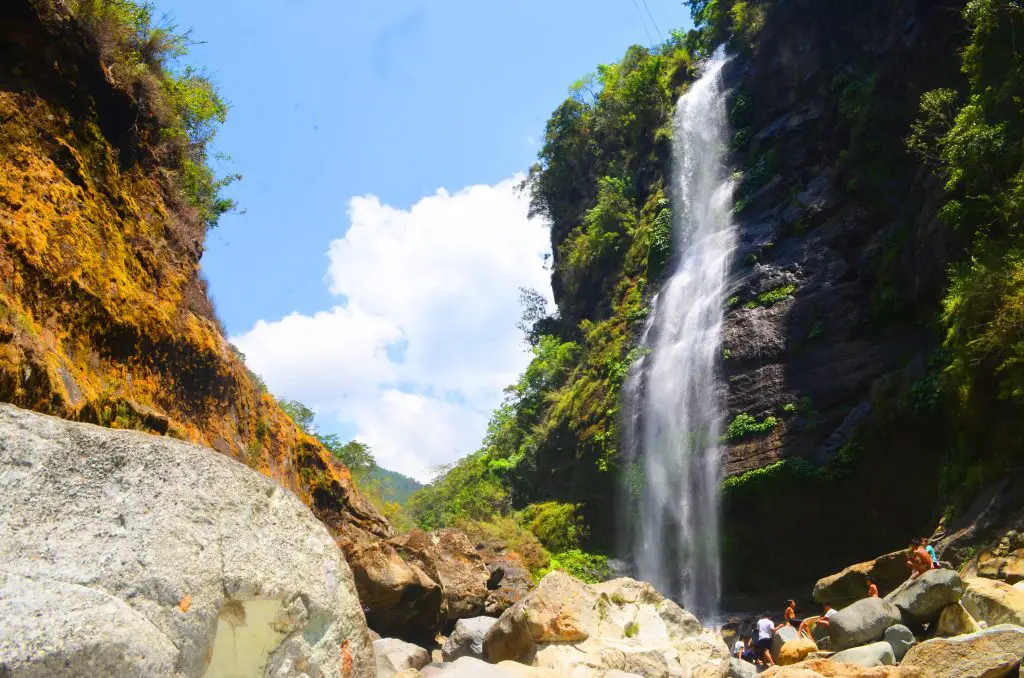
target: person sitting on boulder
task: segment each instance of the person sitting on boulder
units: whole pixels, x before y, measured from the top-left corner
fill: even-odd
[[[931,546],[929,538],[926,537],[921,540],[923,546],[929,555],[930,556],[932,569],[939,569],[941,566],[939,562],[935,551],[933,547]]]
[[[758,652],[760,661],[767,666],[773,666],[774,664],[770,651],[775,630],[775,626],[770,617],[769,613],[765,612],[758,621],[756,625],[757,633],[757,640],[755,646]]]
[[[931,557],[924,547],[924,538],[917,538],[911,542],[912,552],[907,564],[912,571],[910,579],[915,579],[925,572],[932,570],[932,562]]]
[[[823,604],[824,610],[823,614],[817,617],[810,617],[805,619],[800,625],[798,631],[798,636],[808,638],[814,640],[812,630],[812,623],[823,627],[827,629],[829,625],[831,617],[836,614],[836,610],[832,607],[830,603],[826,602]]]
[[[879,593],[877,585],[875,581],[872,577],[868,576],[867,578],[868,590],[868,597],[879,597]]]

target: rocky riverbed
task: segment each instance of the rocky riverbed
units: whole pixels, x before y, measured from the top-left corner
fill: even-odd
[[[551,572],[534,586],[515,555],[494,544],[473,544],[460,531],[414,532],[388,541],[403,565],[390,567],[385,559],[348,562],[329,532],[292,493],[222,454],[171,439],[80,424],[0,405],[0,618],[0,676],[351,677],[655,676],[748,677],[762,669],[730,656],[724,637],[646,583],[623,577],[590,586],[562,572]],[[777,633],[771,653],[778,666],[762,672],[767,677],[861,676],[946,677],[1016,675],[1024,652],[1024,584],[1013,585],[1015,567],[993,569],[1003,579],[977,576],[982,568],[939,569],[910,581],[900,553],[893,553],[820,579],[812,595],[839,608],[828,630],[812,627],[813,640],[799,639],[789,626]],[[364,592],[375,590],[395,614],[368,617]],[[866,576],[874,576],[885,597],[866,598]],[[437,593],[411,595],[418,580]],[[386,637],[391,628],[403,637]]]

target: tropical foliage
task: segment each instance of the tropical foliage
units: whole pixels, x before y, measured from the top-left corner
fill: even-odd
[[[141,108],[154,122],[156,129],[155,143],[162,161],[185,201],[195,210],[197,220],[209,227],[216,226],[220,217],[236,208],[235,202],[224,195],[224,189],[240,177],[236,175],[218,177],[211,166],[211,146],[219,127],[225,122],[228,106],[206,74],[192,67],[178,65],[193,43],[189,31],[181,31],[166,17],[158,18],[152,3],[134,0],[73,0],[69,4],[71,10],[96,44],[106,70],[114,84],[130,94]]]

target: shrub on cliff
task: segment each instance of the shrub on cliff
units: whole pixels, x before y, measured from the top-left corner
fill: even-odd
[[[186,55],[192,42],[188,31],[181,32],[166,18],[157,20],[151,3],[132,0],[74,0],[69,5],[73,14],[93,40],[105,69],[113,83],[133,97],[142,111],[152,118],[157,128],[154,142],[158,156],[172,175],[175,185],[185,200],[195,211],[199,221],[209,227],[215,226],[222,215],[235,209],[235,202],[223,194],[224,189],[240,177],[234,174],[218,178],[210,166],[210,145],[229,108],[208,76],[193,67],[176,68],[177,61]]]

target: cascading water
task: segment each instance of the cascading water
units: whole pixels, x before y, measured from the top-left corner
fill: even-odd
[[[643,340],[650,353],[635,364],[626,389],[626,445],[634,459],[626,479],[632,493],[631,553],[637,575],[702,615],[715,615],[719,597],[719,499],[720,469],[718,443],[722,428],[719,385],[716,375],[720,355],[727,272],[735,237],[732,209],[733,186],[725,161],[728,128],[722,70],[728,59],[721,51],[708,62],[702,76],[678,102],[675,113],[671,196],[674,218],[674,272],[657,297]]]

